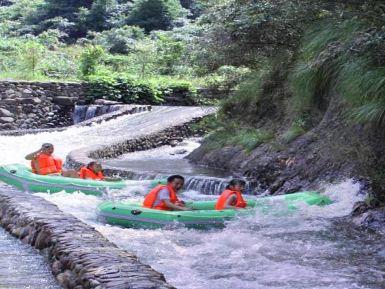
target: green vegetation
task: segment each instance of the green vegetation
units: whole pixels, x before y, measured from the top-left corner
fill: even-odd
[[[227,124],[211,133],[207,138],[208,147],[215,149],[221,148],[225,146],[230,146],[232,145],[239,146],[246,151],[245,152],[249,153],[260,145],[264,143],[273,139],[273,135],[271,132],[259,129],[245,128],[241,128],[234,123],[230,124]]]
[[[329,21],[321,26],[317,24],[316,28],[312,29],[305,35],[303,45],[300,54],[300,60],[297,64],[289,80],[293,91],[293,108],[295,113],[300,116],[315,110],[325,110],[329,91],[336,91],[340,93],[351,107],[350,112],[353,121],[364,122],[371,122],[381,125],[385,125],[385,103],[384,99],[385,91],[385,68],[373,58],[373,49],[383,37],[383,31],[363,36],[363,31],[368,30],[369,24],[354,18],[342,21]]]
[[[270,121],[281,121],[286,130],[278,139],[288,143],[306,132],[318,123],[328,106],[331,92],[341,94],[352,122],[374,123],[381,126],[385,125],[384,69],[385,34],[383,17],[385,6],[377,1],[346,0],[337,5],[334,1],[294,0],[262,1],[212,0],[81,0],[14,0],[8,5],[0,4],[0,78],[86,81],[89,85],[89,99],[105,98],[127,102],[158,103],[177,92],[197,101],[196,87],[203,87],[222,92],[219,112],[214,126],[220,129],[212,135],[228,138],[227,144],[239,144],[247,150],[269,140],[275,128],[268,128]],[[282,107],[288,107],[284,113]]]

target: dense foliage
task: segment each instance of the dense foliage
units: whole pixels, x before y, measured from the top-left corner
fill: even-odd
[[[96,86],[95,97],[112,97],[135,100],[142,94],[135,92],[130,96],[115,92],[118,87],[132,87],[141,84],[146,96],[157,100],[162,83],[180,82],[230,92],[230,96],[222,101],[218,122],[227,123],[232,122],[248,131],[257,125],[263,116],[279,117],[279,106],[288,100],[292,115],[292,124],[282,136],[288,142],[312,127],[327,106],[329,90],[338,91],[346,101],[352,121],[373,122],[382,126],[385,122],[384,78],[385,40],[384,24],[385,6],[381,1],[343,0],[336,1],[306,0],[216,0],[81,0],[13,0],[0,2],[0,74],[3,78],[91,80]],[[114,80],[106,82],[106,77]]]

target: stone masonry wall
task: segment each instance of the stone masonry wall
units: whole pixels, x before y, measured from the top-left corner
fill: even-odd
[[[0,130],[31,129],[40,129],[64,127],[73,124],[72,115],[75,104],[81,104],[85,103],[87,91],[87,85],[80,83],[50,82],[5,81],[0,81]],[[198,89],[199,98],[195,99],[188,97],[182,92],[177,91],[170,96],[165,97],[164,105],[176,105],[189,106],[198,104],[200,97],[210,101],[222,97],[224,92],[215,91],[208,89]]]
[[[174,288],[166,282],[163,274],[157,272],[147,265],[140,263],[135,255],[118,248],[93,228],[74,217],[59,210],[57,206],[39,197],[9,189],[0,192],[0,224],[8,231],[17,238],[41,251],[47,256],[52,268],[52,272],[58,281],[64,288],[83,289],[123,289],[127,288],[134,289],[170,289]]]
[[[60,127],[67,126],[72,124],[72,115],[74,104],[78,102],[84,102],[85,93],[84,93],[84,84],[74,83],[43,82],[7,81],[0,81],[0,130],[23,129]]]

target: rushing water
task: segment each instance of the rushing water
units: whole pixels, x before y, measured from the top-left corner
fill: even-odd
[[[11,236],[0,227],[0,288],[9,289],[57,289],[61,288],[57,283],[51,273],[48,265],[39,253],[28,245],[23,244],[18,240]]]
[[[145,112],[122,116],[116,119],[90,127],[73,127],[61,132],[45,132],[37,135],[9,136],[0,136],[0,151],[3,153],[0,160],[1,164],[16,163],[27,163],[24,159],[25,155],[40,148],[42,143],[47,142],[55,144],[55,154],[64,158],[72,150],[94,145],[109,144],[140,136],[150,132],[157,132],[176,124],[181,124],[187,119],[204,115],[213,110],[209,108],[189,107],[179,108],[181,107],[153,107],[152,112]]]
[[[64,211],[72,214],[93,226],[109,239],[120,247],[133,252],[144,262],[165,274],[167,281],[179,288],[190,289],[206,288],[219,289],[290,289],[295,288],[318,289],[376,289],[385,288],[385,257],[384,240],[378,235],[355,231],[341,221],[340,217],[348,215],[354,203],[363,197],[358,195],[358,185],[349,180],[338,185],[325,187],[322,192],[334,200],[334,204],[324,207],[313,207],[303,206],[296,213],[283,217],[262,214],[257,212],[253,216],[228,222],[223,230],[216,229],[205,231],[177,227],[170,229],[146,230],[128,229],[107,225],[98,220],[96,212],[97,205],[105,199],[120,199],[141,200],[145,191],[145,186],[138,184],[127,191],[113,192],[102,198],[77,193],[73,194],[61,193],[51,195],[40,193],[38,195],[56,204]],[[152,112],[126,116],[92,127],[72,128],[63,132],[49,133],[16,137],[0,137],[0,148],[3,153],[1,163],[21,162],[25,154],[39,147],[42,142],[51,142],[55,144],[57,155],[65,156],[69,151],[85,146],[103,143],[109,143],[140,135],[148,130],[157,131],[169,125],[183,120],[185,116],[180,113],[180,108],[166,108],[157,108]],[[215,199],[213,195],[202,194],[194,190],[188,190],[183,195],[184,199],[200,200]],[[186,115],[197,115],[201,113],[196,108],[186,109]],[[162,161],[162,154],[150,152],[154,160]],[[143,160],[143,152],[136,160]]]
[[[52,195],[38,194],[56,204],[64,211],[71,213],[93,226],[109,239],[120,247],[136,253],[142,261],[152,266],[157,270],[165,274],[167,281],[179,288],[194,289],[206,288],[221,289],[287,288],[342,289],[365,288],[381,289],[385,287],[385,252],[383,244],[384,240],[379,236],[355,231],[347,228],[345,224],[336,222],[336,218],[349,214],[354,202],[363,197],[356,196],[358,185],[349,180],[341,184],[329,187],[323,192],[334,200],[334,204],[324,207],[312,207],[304,206],[296,213],[290,216],[278,217],[257,213],[253,216],[228,222],[225,229],[204,231],[178,227],[171,229],[148,230],[126,229],[100,223],[95,212],[97,206],[102,200],[97,197],[80,194],[72,194],[61,193]],[[183,199],[213,199],[213,196],[202,195],[194,191],[186,191]],[[138,200],[142,197],[126,191],[126,198]]]
[[[136,172],[136,179],[147,179],[151,178],[162,179],[166,178],[168,175],[177,173],[185,176],[186,181],[185,184],[187,190],[195,190],[205,194],[219,194],[225,187],[231,177],[228,173],[210,168],[194,165],[188,160],[184,158],[195,149],[200,146],[200,138],[191,138],[185,140],[174,147],[168,146],[164,146],[145,151],[141,151],[125,154],[116,159],[104,160],[103,164],[114,167]],[[252,192],[248,187],[247,193]]]
[[[83,121],[108,113],[116,111],[125,106],[121,105],[76,105],[74,110],[73,117],[74,124],[77,124]]]

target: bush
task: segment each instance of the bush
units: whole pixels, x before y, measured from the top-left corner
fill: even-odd
[[[96,71],[97,66],[99,63],[104,53],[103,48],[99,46],[92,46],[90,45],[85,48],[81,56],[80,61],[80,68],[81,76],[84,78],[95,73]]]
[[[124,26],[122,27],[116,28],[98,33],[93,32],[89,33],[89,37],[91,37],[93,44],[102,46],[111,53],[123,54],[127,54],[133,51],[133,47],[137,41],[145,38],[145,33],[141,28],[133,26]]]
[[[86,82],[88,85],[87,98],[89,102],[91,102],[99,98],[119,101],[126,103],[158,104],[163,101],[165,97],[172,95],[175,93],[191,98],[195,98],[196,91],[192,84],[184,81],[175,81],[166,80],[161,78],[157,79],[138,79],[128,75],[115,75],[108,71],[94,75],[92,75],[87,77]]]
[[[222,66],[217,69],[217,71],[212,74],[208,75],[205,79],[205,86],[211,89],[224,90],[229,90],[245,80],[251,71],[249,68],[245,67],[226,66]]]

